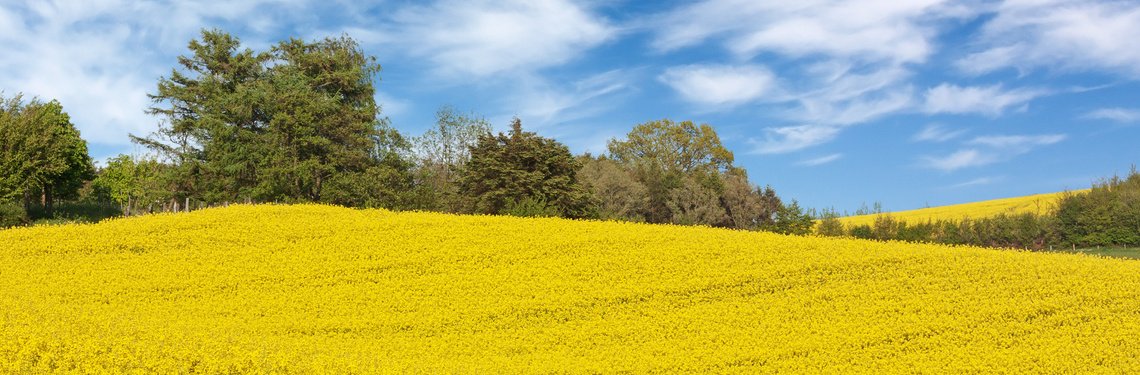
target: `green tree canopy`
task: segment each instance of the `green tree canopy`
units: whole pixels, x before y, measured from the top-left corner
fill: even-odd
[[[725,215],[718,200],[707,198],[720,196],[724,191],[721,175],[735,169],[733,165],[734,155],[722,145],[718,136],[711,126],[705,124],[697,125],[690,121],[677,122],[666,119],[640,124],[634,127],[624,140],[611,140],[608,145],[609,157],[632,172],[647,189],[648,201],[642,212],[647,221],[658,223],[687,223],[696,220],[708,225],[723,225]]]
[[[170,185],[172,176],[169,172],[173,166],[162,162],[152,157],[138,157],[122,154],[108,160],[106,165],[99,170],[97,176],[93,181],[93,185],[100,190],[107,192],[111,200],[119,204],[124,214],[130,215],[138,212],[138,208],[161,203],[171,199]]]
[[[501,133],[497,135],[485,134],[480,137],[476,145],[470,149],[471,158],[459,180],[460,193],[472,199],[472,211],[480,213],[504,213],[519,204],[532,205],[538,202],[565,217],[577,218],[590,216],[591,198],[587,190],[578,183],[577,172],[581,168],[566,146],[552,139],[542,137],[532,132],[524,132],[521,127],[521,120],[514,118],[509,135]]]
[[[577,158],[582,167],[577,175],[584,186],[588,188],[597,201],[597,213],[599,218],[604,219],[635,221],[645,221],[643,212],[647,202],[647,188],[629,171],[611,159],[603,156],[595,158],[587,154]]]
[[[190,55],[179,57],[179,66],[167,77],[161,78],[149,112],[164,120],[160,130],[150,137],[133,139],[169,157],[175,166],[173,170],[176,194],[214,202],[246,200],[313,201],[350,205],[367,204],[385,205],[397,203],[395,197],[379,197],[394,191],[407,190],[407,163],[392,158],[405,158],[410,145],[379,116],[380,108],[374,99],[374,79],[380,68],[373,57],[365,54],[356,41],[346,36],[309,42],[297,39],[282,41],[264,53],[241,48],[239,39],[219,30],[203,30],[200,39],[189,42]]]
[[[94,168],[87,150],[87,145],[60,103],[54,100],[46,103],[33,99],[25,104],[21,94],[7,99],[0,97],[0,201],[24,200],[25,205],[37,199],[44,207],[47,213],[51,216],[55,200],[59,198],[74,198],[84,182],[93,178]]]
[[[419,181],[429,196],[424,208],[452,212],[460,212],[465,204],[463,197],[458,195],[457,186],[458,178],[470,157],[470,149],[476,145],[482,135],[491,134],[491,125],[487,120],[474,114],[462,114],[450,106],[443,106],[436,113],[436,124],[414,140],[419,163]]]

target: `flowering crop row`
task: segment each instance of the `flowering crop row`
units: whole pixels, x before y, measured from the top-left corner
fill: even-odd
[[[1135,372],[1140,370],[1140,262],[1084,256],[809,237],[665,225],[356,210],[314,205],[280,206],[243,206],[108,221],[92,225],[22,228],[0,232],[0,373],[73,372],[203,373],[518,372],[938,372]]]
[[[1058,200],[1063,193],[1059,192],[990,200],[953,205],[931,207],[906,211],[890,212],[889,215],[894,219],[910,223],[915,223],[933,220],[959,220],[965,218],[981,218],[995,216],[1001,214],[1014,214],[1031,213],[1041,215],[1047,214],[1055,209]],[[863,225],[873,225],[875,219],[881,214],[868,214],[838,218],[847,227]]]

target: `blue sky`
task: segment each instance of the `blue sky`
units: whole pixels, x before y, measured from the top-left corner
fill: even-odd
[[[0,2],[0,91],[60,100],[98,158],[143,151],[129,143],[127,134],[148,134],[159,122],[143,113],[159,77],[168,74],[201,28],[222,28],[258,51],[291,36],[311,39],[348,33],[382,64],[377,99],[397,129],[412,137],[431,125],[436,108],[446,104],[487,117],[501,130],[515,114],[530,129],[568,144],[574,152],[604,152],[607,139],[622,136],[638,123],[664,118],[711,123],[756,184],[771,185],[784,197],[797,199],[805,206],[853,211],[877,201],[894,210],[1087,187],[1096,178],[1126,172],[1140,154],[1140,1],[1021,0],[1001,1],[825,1],[712,0],[692,2],[666,1],[294,1],[290,0],[196,1],[61,0]]]

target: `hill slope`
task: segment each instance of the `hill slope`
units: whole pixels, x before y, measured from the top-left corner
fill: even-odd
[[[93,225],[25,228],[0,233],[0,373],[23,373],[53,370],[170,372],[544,372],[562,370],[578,372],[650,371],[933,372],[997,371],[1022,372],[1140,371],[1140,262],[1069,255],[788,236],[693,227],[357,210],[304,206],[247,206],[116,220]]]
[[[1058,200],[1064,192],[1057,192],[974,202],[886,213],[895,219],[910,222],[923,222],[929,220],[958,220],[965,217],[978,218],[994,216],[1000,214],[1011,214],[1026,213],[1045,214],[1054,209]],[[879,214],[862,215],[843,217],[838,219],[848,227],[866,224],[871,225]]]

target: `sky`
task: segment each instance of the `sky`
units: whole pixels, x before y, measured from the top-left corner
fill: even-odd
[[[380,62],[376,99],[394,126],[407,136],[418,136],[433,123],[435,111],[445,104],[487,118],[501,131],[517,115],[525,128],[567,144],[574,153],[604,154],[608,140],[622,137],[638,124],[665,118],[711,124],[755,184],[772,186],[784,199],[797,199],[802,206],[851,212],[877,202],[890,211],[1087,187],[1100,178],[1125,173],[1140,160],[1140,1],[1029,0],[987,1],[893,0],[833,1],[707,0],[703,1],[539,0],[338,1],[269,0],[227,1],[67,0],[0,0],[0,92],[60,101],[87,141],[94,159],[144,152],[127,135],[146,135],[158,128],[160,119],[144,114],[160,77],[168,76],[203,28],[218,28],[239,37],[245,47],[260,51],[291,37],[310,40],[346,34]]]

